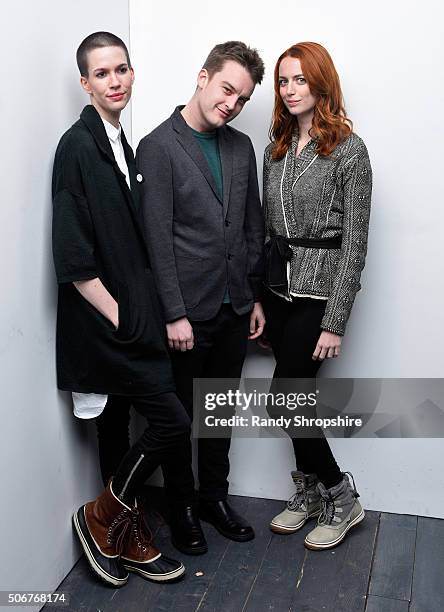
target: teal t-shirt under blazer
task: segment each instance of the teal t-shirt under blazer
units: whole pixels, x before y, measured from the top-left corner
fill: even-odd
[[[192,132],[198,143],[206,159],[216,184],[217,194],[222,201],[223,199],[223,181],[222,168],[218,143],[217,132],[199,132],[191,128]],[[224,296],[223,303],[229,303],[231,302],[228,290],[227,288]]]

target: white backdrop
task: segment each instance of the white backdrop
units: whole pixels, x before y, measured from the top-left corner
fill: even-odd
[[[374,193],[368,256],[363,278],[363,290],[357,297],[339,361],[323,366],[323,375],[350,377],[443,377],[441,316],[443,265],[440,251],[444,213],[438,179],[441,172],[442,123],[440,117],[443,105],[441,3],[431,0],[419,4],[412,1],[390,3],[380,0],[364,5],[347,0],[338,3],[281,0],[274,3],[259,0],[216,4],[201,0],[190,3],[130,1],[131,53],[137,77],[133,102],[133,144],[171,114],[176,105],[186,103],[194,91],[197,73],[213,44],[236,38],[258,48],[266,64],[266,77],[233,125],[250,134],[256,151],[260,176],[263,151],[266,145],[273,98],[272,73],[276,59],[284,49],[300,40],[318,41],[330,51],[341,78],[347,109],[357,132],[368,145],[374,172]],[[444,483],[441,467],[442,440],[368,440],[335,440],[331,443],[342,468],[353,470],[366,508],[444,517],[441,493]],[[294,467],[290,444],[283,440],[234,440],[232,447],[231,493],[281,498],[290,494],[289,470]],[[272,358],[251,354],[244,370],[250,376],[269,376],[273,368]]]
[[[375,183],[368,262],[363,279],[364,290],[356,302],[345,341],[343,357],[323,372],[340,376],[439,377],[443,375],[441,316],[443,265],[440,249],[444,216],[440,189],[443,99],[441,26],[441,4],[433,0],[388,3],[377,0],[364,7],[346,0],[334,7],[326,2],[251,2],[216,4],[198,0],[188,4],[130,0],[131,48],[136,71],[133,123],[133,144],[192,96],[196,74],[210,48],[217,42],[238,38],[259,47],[268,68],[267,77],[235,124],[252,136],[260,165],[271,113],[273,64],[282,50],[299,39],[320,41],[331,51],[342,79],[348,110],[371,153]],[[108,29],[129,40],[128,2],[120,0],[67,3],[41,0],[8,5],[1,39],[2,115],[2,186],[0,207],[2,302],[0,337],[2,424],[0,431],[1,543],[0,590],[54,589],[80,554],[69,523],[72,510],[95,495],[100,487],[93,426],[73,420],[66,395],[55,390],[55,331],[56,289],[50,249],[50,181],[53,156],[59,137],[76,118],[87,100],[80,89],[73,55],[80,40],[93,30]],[[443,517],[442,440],[334,440],[333,446],[342,467],[354,471],[365,507]],[[234,440],[232,451],[232,493],[285,498],[291,490],[287,474],[292,465],[290,445],[282,440]],[[269,375],[273,367],[271,358],[251,354],[244,371],[251,376]],[[130,137],[129,112],[122,119]]]

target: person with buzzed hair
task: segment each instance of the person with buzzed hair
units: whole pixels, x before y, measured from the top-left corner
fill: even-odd
[[[193,408],[193,378],[240,379],[248,340],[261,336],[265,321],[260,301],[261,292],[264,225],[258,189],[255,154],[249,137],[228,125],[242,110],[263,78],[264,65],[257,51],[238,41],[230,41],[214,46],[198,74],[195,92],[187,105],[177,107],[171,116],[140,142],[136,155],[137,163],[145,178],[142,188],[142,206],[145,230],[155,277],[163,309],[178,396],[192,418]],[[198,440],[199,501],[195,501],[190,439],[185,441],[179,461],[166,458],[162,463],[167,495],[170,502],[172,542],[180,551],[190,554],[204,553],[208,548],[198,517],[212,523],[222,535],[236,541],[248,541],[254,537],[253,528],[227,504],[230,437]]]
[[[57,387],[73,393],[75,415],[81,418],[96,418],[103,412],[118,412],[119,405],[131,405],[146,418],[148,426],[135,444],[123,453],[117,448],[118,465],[113,466],[107,486],[95,500],[81,506],[73,517],[73,523],[90,566],[97,576],[115,587],[125,585],[129,570],[153,581],[170,581],[184,574],[183,564],[164,556],[153,546],[151,534],[144,524],[142,510],[136,499],[138,490],[166,456],[175,452],[189,436],[190,420],[175,393],[165,338],[164,325],[139,216],[139,186],[142,176],[137,172],[133,154],[119,122],[120,114],[130,100],[134,76],[127,48],[121,39],[109,32],[95,32],[80,44],[77,54],[81,85],[90,98],[90,104],[84,108],[79,119],[61,138],[55,156],[53,175],[53,253],[58,285],[57,342]],[[112,452],[113,437],[107,443],[108,452]]]

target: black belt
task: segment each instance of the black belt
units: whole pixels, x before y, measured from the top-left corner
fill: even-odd
[[[290,238],[280,235],[273,235],[265,245],[265,254],[266,266],[265,283],[267,286],[279,291],[288,293],[287,272],[287,262],[291,260],[293,253],[290,245],[308,248],[327,249],[341,249],[342,237],[317,239],[315,238]]]

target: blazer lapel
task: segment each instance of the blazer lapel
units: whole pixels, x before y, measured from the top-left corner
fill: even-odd
[[[92,105],[87,105],[83,110],[79,118],[84,122],[91,133],[99,149],[108,159],[113,164],[117,164],[115,160],[113,152],[100,115]]]
[[[230,192],[233,172],[233,145],[231,137],[227,129],[221,127],[218,131],[218,141],[221,160],[223,179],[223,207],[224,217],[226,216],[228,209]]]
[[[183,118],[180,111],[183,107],[179,107],[178,106],[171,117],[173,128],[176,133],[176,138],[186,153],[193,161],[205,178],[218,200],[220,201],[216,186],[215,180],[203,153],[191,130]]]

